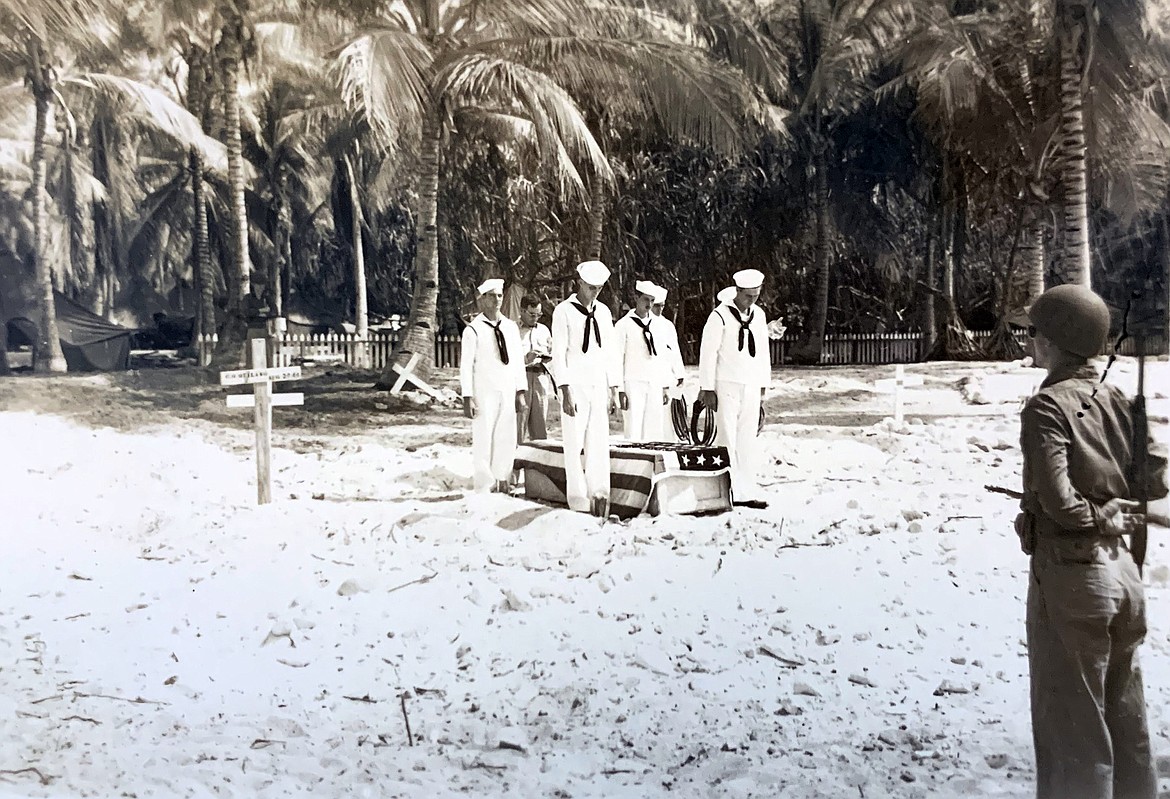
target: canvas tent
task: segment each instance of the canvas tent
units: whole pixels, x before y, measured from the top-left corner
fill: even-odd
[[[120,370],[129,369],[132,329],[116,325],[91,312],[59,292],[54,292],[59,338],[69,371],[99,371]],[[37,336],[37,325],[31,318],[34,314],[15,316],[6,320],[9,347],[35,343]]]

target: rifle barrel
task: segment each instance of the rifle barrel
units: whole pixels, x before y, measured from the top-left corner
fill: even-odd
[[[1148,418],[1144,393],[1144,376],[1145,368],[1144,345],[1144,334],[1139,333],[1134,337],[1138,361],[1138,391],[1133,403],[1133,431],[1131,488],[1139,505],[1140,523],[1131,535],[1130,550],[1140,575],[1143,568],[1148,542],[1148,526],[1146,520],[1146,514],[1148,510],[1148,448],[1149,444],[1148,431]]]

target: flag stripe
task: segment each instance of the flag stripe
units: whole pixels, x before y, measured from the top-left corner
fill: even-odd
[[[727,471],[729,458],[725,447],[689,447],[684,444],[652,443],[648,444],[618,444],[610,447],[610,512],[622,518],[636,516],[647,509],[654,484],[659,479],[670,474],[701,472],[714,475]],[[562,443],[556,440],[525,442],[518,448],[514,469],[535,470],[545,477],[561,495],[555,499],[562,499],[565,493],[566,481]],[[685,457],[686,463],[679,459],[680,452]],[[701,457],[704,462],[700,465],[697,459]]]

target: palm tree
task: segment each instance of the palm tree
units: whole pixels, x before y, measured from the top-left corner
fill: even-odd
[[[988,352],[999,357],[1017,357],[1019,353],[1007,323],[1045,288],[1045,232],[1053,204],[1049,197],[1058,193],[1066,224],[1058,232],[1063,254],[1058,261],[1080,263],[1087,256],[1084,127],[1075,121],[1082,112],[1074,107],[1081,97],[1070,80],[1062,80],[1058,95],[1056,73],[1061,63],[1068,79],[1068,47],[1059,63],[1053,40],[1054,20],[1051,10],[1034,0],[1024,0],[987,10],[977,9],[960,14],[941,8],[894,56],[901,74],[882,90],[911,83],[917,100],[916,120],[927,130],[936,148],[969,167],[967,174],[989,176],[1001,192],[990,204],[1014,209],[1018,226],[1000,288],[1002,302],[996,332],[988,345]],[[1165,178],[1167,129],[1143,98],[1107,81],[1092,93],[1094,108],[1107,109],[1088,130],[1094,156],[1092,166],[1101,179],[1098,202],[1125,221],[1156,207]],[[952,346],[966,343],[952,309],[946,329]],[[1149,53],[1133,73],[1152,77],[1154,59]],[[1072,142],[1074,156],[1064,157],[1069,149],[1062,142]],[[943,355],[951,354],[944,340]]]
[[[1110,0],[1088,3],[1077,0],[1056,0],[1055,30],[1060,62],[1060,121],[1057,136],[1057,172],[1061,200],[1057,260],[1057,269],[1061,282],[1091,283],[1088,182],[1091,157],[1099,155],[1089,147],[1093,128],[1110,128],[1110,139],[1144,149],[1153,159],[1142,165],[1160,171],[1165,168],[1165,153],[1170,138],[1165,121],[1154,111],[1142,89],[1164,79],[1170,66],[1166,39],[1150,39],[1145,29],[1148,3],[1144,0]]]
[[[827,322],[832,269],[831,250],[833,233],[831,213],[830,170],[836,168],[841,158],[833,139],[838,122],[873,100],[870,94],[875,71],[896,43],[917,26],[915,6],[896,0],[798,0],[792,3],[773,3],[765,9],[765,31],[788,56],[789,91],[786,103],[795,111],[787,124],[810,175],[810,200],[813,216],[815,289],[804,342],[792,352],[794,361],[819,363]]]
[[[521,49],[527,62],[541,67],[580,101],[595,136],[615,166],[642,150],[648,142],[663,140],[706,147],[725,158],[737,159],[764,134],[784,139],[786,114],[775,104],[787,89],[783,54],[761,31],[763,16],[753,8],[724,0],[693,0],[668,4],[662,11],[613,9],[613,17],[598,27],[603,47],[583,39],[528,43]],[[614,187],[599,179],[591,181],[585,256],[602,259],[607,211],[615,200],[610,195]],[[609,281],[615,304],[624,289],[619,254],[619,279]],[[598,62],[618,65],[618,70],[597,70]],[[613,42],[621,42],[621,51],[611,52]]]
[[[584,7],[569,0],[501,0],[495,3],[441,4],[436,0],[409,0],[386,19],[384,27],[355,39],[340,55],[346,100],[365,114],[373,128],[389,140],[410,133],[420,140],[417,187],[419,210],[415,290],[406,332],[393,363],[401,367],[413,353],[421,357],[415,371],[424,377],[432,366],[439,274],[437,197],[439,193],[443,145],[449,134],[449,121],[470,109],[504,124],[526,121],[544,167],[561,190],[585,200],[613,179],[611,169],[566,85],[607,84],[624,76],[676,115],[706,88],[699,76],[711,72],[707,62],[698,70],[699,52],[645,37],[645,15],[614,7]],[[720,126],[728,122],[705,110],[693,117],[698,125]],[[386,388],[393,382],[392,366],[378,384]]]
[[[2,26],[13,54],[22,53],[26,70],[25,79],[33,100],[35,121],[32,137],[32,210],[39,312],[35,367],[39,371],[62,372],[67,368],[60,346],[53,292],[53,270],[49,256],[49,199],[47,181],[50,147],[47,136],[51,112],[56,111],[63,116],[64,197],[74,217],[86,213],[82,206],[93,193],[80,191],[78,177],[92,179],[92,174],[73,158],[78,118],[94,115],[96,106],[105,105],[129,127],[148,128],[155,133],[192,145],[213,156],[216,147],[202,134],[197,121],[159,90],[128,79],[104,73],[63,74],[48,45],[51,35],[54,41],[70,41],[81,47],[107,44],[93,39],[93,20],[109,10],[96,0],[64,6],[18,3],[14,9],[0,2],[0,17],[12,24]]]
[[[38,334],[34,367],[37,371],[64,372],[67,368],[59,340],[53,291],[52,266],[49,261],[48,196],[46,184],[47,134],[57,77],[50,50],[52,41],[84,30],[89,16],[103,11],[100,0],[83,0],[77,3],[60,3],[53,0],[0,0],[0,35],[13,58],[23,63],[25,83],[34,100],[36,114],[32,158],[32,205],[35,269],[39,303]]]

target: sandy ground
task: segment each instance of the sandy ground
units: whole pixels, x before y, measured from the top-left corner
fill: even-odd
[[[196,369],[159,369],[111,375],[0,379],[0,437],[8,454],[0,467],[0,563],[0,796],[172,796],[873,797],[1030,796],[1033,789],[1022,612],[1028,566],[1010,528],[1016,502],[983,486],[1019,487],[1018,408],[1041,375],[1016,364],[942,364],[908,366],[925,384],[907,392],[907,423],[891,423],[892,399],[872,389],[893,367],[778,370],[766,402],[769,508],[706,517],[660,516],[614,524],[514,497],[468,494],[470,428],[454,406],[425,407],[369,390],[373,375],[322,369],[286,389],[306,392],[305,407],[275,409],[274,504],[256,507],[249,412],[226,409],[223,389]],[[1170,628],[1166,531],[1155,530],[1147,572],[1151,632],[1143,654],[1155,751],[1170,778]],[[1164,438],[1170,370],[1164,360],[1150,364],[1151,410]],[[1121,361],[1114,378],[1132,387],[1134,364]]]

